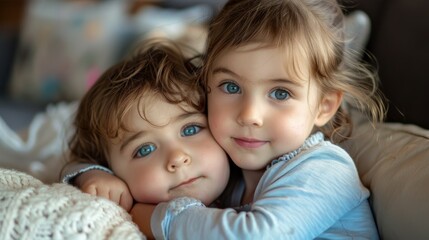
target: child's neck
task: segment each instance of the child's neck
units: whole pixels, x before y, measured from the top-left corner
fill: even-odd
[[[263,170],[256,170],[258,171],[252,170],[242,170],[244,180],[245,184],[245,191],[242,197],[241,202],[242,205],[248,204],[252,202],[253,202],[253,198],[255,190],[258,184],[260,179],[265,171],[265,169],[261,169]]]

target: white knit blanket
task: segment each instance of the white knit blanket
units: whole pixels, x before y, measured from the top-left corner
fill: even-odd
[[[88,239],[146,239],[131,220],[131,216],[127,212],[117,205],[109,200],[82,193],[77,189],[69,185],[63,184],[58,184],[47,185],[31,176],[21,172],[0,168],[0,239],[11,239],[15,240],[22,239],[75,239],[79,240]]]

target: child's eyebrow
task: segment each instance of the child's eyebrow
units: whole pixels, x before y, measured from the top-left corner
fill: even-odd
[[[203,113],[195,111],[196,112],[187,112],[179,115],[172,119],[173,122],[181,120],[186,120],[184,119],[190,118],[194,116],[204,115],[203,114]]]
[[[224,67],[217,67],[219,68],[215,68],[213,71],[213,74],[223,73],[232,75],[236,77],[239,77],[239,75],[228,69]]]
[[[275,78],[271,79],[267,79],[268,81],[276,83],[283,83],[290,84],[298,86],[302,86],[303,85],[299,82],[295,81],[285,78]],[[232,75],[237,78],[240,78],[240,76],[227,68],[223,67],[218,67],[213,70],[213,74],[217,74],[222,73]]]
[[[127,138],[125,140],[121,145],[120,148],[120,152],[122,153],[125,147],[130,144],[130,143],[136,139],[137,139],[141,136],[145,134],[145,131],[139,131]]]
[[[298,86],[302,86],[304,84],[302,83],[288,79],[284,78],[276,78],[274,79],[269,79],[269,81],[277,83],[284,83]]]
[[[135,133],[128,137],[126,137],[120,147],[120,152],[122,153],[125,147],[130,144],[130,143],[136,139],[137,139],[146,134],[147,131],[146,131],[142,130],[144,131],[139,131]],[[170,123],[173,122],[182,121],[189,118],[200,115],[204,115],[200,112],[185,112],[187,113],[180,114],[172,118]]]

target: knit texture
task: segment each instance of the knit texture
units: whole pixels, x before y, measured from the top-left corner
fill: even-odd
[[[75,239],[79,240],[88,239],[146,239],[132,221],[130,215],[118,205],[106,199],[85,194],[72,186],[60,183],[47,185],[31,176],[21,172],[0,168],[0,239],[8,240],[29,239]]]

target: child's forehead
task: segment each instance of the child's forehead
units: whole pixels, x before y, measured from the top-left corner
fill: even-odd
[[[212,73],[220,66],[237,66],[239,61],[245,64],[245,61],[249,63],[254,61],[267,63],[266,68],[268,72],[276,63],[280,63],[281,67],[285,70],[287,76],[289,76],[290,80],[303,81],[309,80],[311,74],[310,63],[304,53],[299,49],[301,46],[294,47],[282,45],[277,45],[271,42],[260,40],[256,40],[248,43],[226,48],[216,57],[209,67],[209,71]]]
[[[172,121],[176,121],[178,117],[191,114],[190,113],[197,114],[201,113],[189,104],[183,101],[176,103],[169,100],[164,96],[159,93],[152,93],[148,92],[139,98],[136,103],[132,105],[130,110],[128,114],[130,118],[131,117],[136,117],[137,115],[144,120],[154,124],[155,125],[164,125],[169,123]]]

